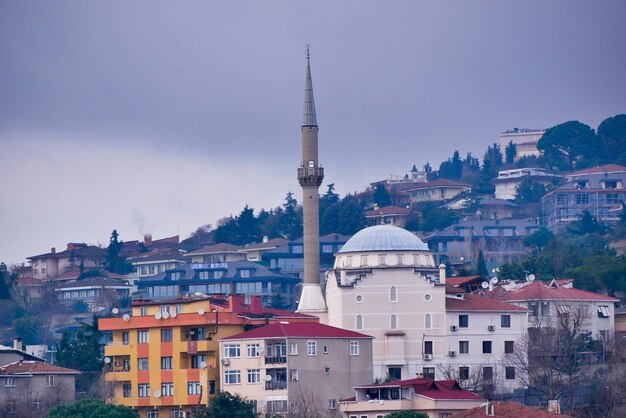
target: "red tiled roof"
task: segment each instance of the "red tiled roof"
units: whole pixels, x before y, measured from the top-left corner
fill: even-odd
[[[576,171],[565,175],[574,176],[587,174],[600,173],[622,172],[626,172],[626,167],[621,165],[613,164],[606,164],[608,165],[599,166],[582,170]]]
[[[186,256],[200,255],[207,254],[215,253],[232,252],[237,252],[243,248],[241,247],[227,243],[218,243],[187,253]]]
[[[395,206],[388,206],[376,209],[365,212],[366,217],[378,216],[397,215],[407,215],[411,213],[411,209]]]
[[[370,336],[352,331],[312,322],[305,322],[283,323],[278,322],[274,324],[258,328],[242,333],[225,338],[225,340],[248,339],[285,337],[302,338],[374,338]]]
[[[39,361],[17,361],[0,367],[0,375],[23,374],[80,374],[80,372],[75,370],[52,365]]]
[[[568,288],[562,287],[552,288],[539,281],[536,281],[516,290],[495,293],[491,292],[484,292],[487,297],[504,301],[517,301],[544,300],[562,300],[599,301],[618,302],[621,300],[609,296],[573,288]]]
[[[415,185],[406,191],[424,189],[436,187],[471,187],[473,185],[444,178],[441,178],[428,182]]]
[[[446,284],[448,284],[454,286],[461,286],[465,284],[470,283],[475,281],[484,280],[481,276],[467,276],[463,277],[452,277],[446,278]]]
[[[538,409],[518,403],[510,401],[494,401],[494,415],[488,415],[485,406],[483,405],[461,412],[455,413],[447,418],[480,418],[484,417],[509,418],[550,418],[561,417],[566,418],[570,416],[551,413],[544,409]]]
[[[524,312],[528,310],[522,307],[507,303],[487,297],[474,294],[464,294],[464,299],[459,299],[452,297],[446,297],[446,311],[511,311]]]
[[[434,399],[444,400],[444,399],[467,400],[478,400],[482,399],[479,395],[461,388],[455,380],[447,380],[435,381],[431,379],[423,378],[417,378],[406,380],[394,381],[378,384],[362,386],[357,386],[357,388],[391,388],[412,387],[415,394]]]
[[[20,287],[40,286],[44,286],[45,285],[41,280],[31,277],[26,276],[24,277],[18,278],[17,282],[17,286]]]

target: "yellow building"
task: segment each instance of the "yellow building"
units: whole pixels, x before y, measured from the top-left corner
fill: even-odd
[[[106,380],[113,383],[113,403],[128,406],[138,410],[142,418],[172,418],[183,417],[196,405],[207,405],[209,398],[219,390],[219,340],[245,331],[257,326],[284,320],[317,322],[318,318],[296,313],[263,307],[259,297],[251,297],[248,305],[243,296],[234,295],[228,298],[214,297],[189,298],[166,301],[134,301],[131,315],[99,319],[100,330],[112,332],[113,339],[105,348],[105,372]]]

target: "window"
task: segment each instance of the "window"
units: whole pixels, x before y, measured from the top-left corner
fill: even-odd
[[[349,354],[352,356],[358,356],[359,354],[359,342],[357,341],[350,341],[349,346]]]
[[[335,399],[330,399],[329,402],[329,409],[334,410],[337,408],[337,400]]]
[[[432,316],[430,313],[426,313],[424,319],[424,325],[425,329],[431,329],[432,327]]]
[[[514,341],[505,341],[504,344],[504,350],[506,354],[509,354],[514,353]]]
[[[292,381],[298,381],[298,370],[296,369],[290,369],[289,372],[289,380]]]
[[[139,309],[139,315],[142,316],[147,316],[148,314],[148,307],[146,306],[141,306]]]
[[[330,367],[325,367],[325,369],[324,370],[326,375],[329,375],[331,370]]]
[[[141,330],[137,332],[137,342],[140,343],[149,343],[149,331],[147,330]]]
[[[366,255],[361,255],[361,263],[360,261],[361,267],[367,267],[368,263],[368,256]]]
[[[6,377],[4,380],[4,387],[14,387],[16,386],[16,382],[15,378],[11,377]]]
[[[390,379],[395,380],[401,380],[401,367],[388,367],[388,373],[387,373]]]
[[[247,382],[250,384],[256,384],[261,382],[261,378],[260,369],[248,369],[247,372]]]
[[[171,356],[167,356],[165,357],[161,357],[161,369],[164,370],[171,370],[172,368],[172,358]]]
[[[250,276],[250,270],[248,269],[243,269],[239,271],[240,273],[240,277],[243,278],[249,278]]]
[[[433,353],[433,342],[431,341],[425,341],[424,344],[424,354],[428,354],[432,355]]]
[[[199,328],[191,328],[190,331],[190,339],[193,341],[201,341],[206,339],[206,328],[202,327],[197,327]]]
[[[392,329],[393,330],[398,329],[398,322],[397,315],[393,314],[390,317],[390,329]]]
[[[287,348],[286,343],[277,343],[275,344],[276,350],[276,356],[279,357],[283,357],[287,355]]]
[[[515,367],[505,367],[505,378],[508,380],[514,380],[515,378]]]
[[[329,350],[329,346],[327,345],[323,345],[322,348],[322,353],[324,354],[328,354]]]
[[[191,368],[193,369],[204,368],[206,365],[206,356],[207,355],[204,354],[200,355],[195,355],[191,356]]]
[[[239,358],[240,356],[240,348],[239,344],[225,344],[224,347],[224,357],[227,358]]]
[[[396,302],[398,301],[397,288],[396,286],[391,286],[389,290],[389,301],[392,302]]]
[[[577,205],[588,205],[589,203],[589,195],[587,194],[576,194],[575,196],[575,200]]]
[[[177,304],[175,308],[176,315],[177,314],[183,313],[184,305],[180,304]]]
[[[332,253],[333,251],[333,246],[328,244],[323,244],[322,247],[322,252],[325,253]]]
[[[226,370],[224,374],[225,380],[225,384],[240,384],[241,382],[240,370]]]
[[[511,316],[509,315],[501,315],[501,327],[504,328],[510,328],[511,326]]]
[[[493,380],[493,368],[491,367],[483,367],[482,371],[483,379],[489,381],[489,380]]]
[[[173,281],[179,280],[181,277],[181,273],[179,272],[171,272],[170,275],[170,279]]]
[[[170,418],[185,418],[185,412],[180,408],[175,408],[170,410]]]
[[[247,347],[247,357],[250,358],[255,358],[260,356],[260,347],[258,343],[254,343],[256,344],[248,344]]]
[[[200,381],[191,381],[189,382],[188,383],[188,395],[199,395],[201,391]]]
[[[313,356],[316,355],[317,350],[317,346],[315,341],[310,341],[308,342],[307,343],[307,353],[309,356]]]
[[[127,398],[132,396],[132,386],[130,382],[124,382],[123,385],[123,397]]]
[[[161,332],[161,342],[172,342],[173,338],[173,330],[171,329],[162,329]]]
[[[459,354],[469,354],[469,341],[459,341]]]
[[[149,358],[138,358],[138,370],[149,370]]]
[[[380,255],[378,256],[379,262],[379,266],[382,267],[386,266],[386,256],[384,255]]]
[[[529,313],[531,317],[537,317],[539,312],[539,308],[537,304],[538,303],[529,303],[528,305]]]
[[[150,385],[148,384],[139,384],[138,387],[138,396],[141,397],[149,397],[150,395]]]
[[[463,366],[459,368],[459,380],[468,380],[469,378],[469,367]]]
[[[126,371],[124,372],[130,371],[130,358],[125,358],[122,360],[123,366],[123,371]]]
[[[587,188],[588,182],[588,180],[579,180],[577,183],[577,188],[579,189],[583,189]]]
[[[609,318],[610,316],[609,306],[598,306],[597,310],[599,319],[600,318]]]
[[[161,395],[164,396],[173,396],[174,394],[174,387],[172,382],[165,382],[161,384]]]
[[[46,386],[51,387],[57,386],[57,380],[55,375],[47,375],[46,378]]]
[[[468,328],[469,324],[469,316],[466,314],[460,314],[459,317],[459,328]]]
[[[147,418],[159,418],[159,411],[155,409],[152,409],[147,411]]]
[[[122,332],[122,344],[124,345],[128,345],[129,343],[129,332]]]
[[[619,203],[619,198],[618,194],[607,194],[606,197],[606,203],[609,204],[615,204]]]
[[[346,262],[346,266],[348,267],[352,267],[353,265],[353,257],[354,256],[350,255],[348,256],[347,257]]]
[[[356,329],[359,330],[363,330],[363,316],[361,315],[356,315]]]
[[[483,354],[491,354],[492,352],[492,342],[490,341],[483,341],[482,344],[482,350]]]
[[[424,367],[423,370],[423,376],[424,378],[435,379],[435,368],[433,367]]]
[[[290,343],[289,346],[289,354],[292,355],[297,355],[298,353],[298,347],[297,343]]]
[[[398,254],[397,257],[397,264],[400,266],[404,265],[404,259],[402,254]]]

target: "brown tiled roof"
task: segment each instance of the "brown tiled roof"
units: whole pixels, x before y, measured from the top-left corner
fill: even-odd
[[[241,247],[227,243],[218,243],[187,253],[186,256],[200,255],[217,253],[232,252],[237,252],[242,249]]]
[[[446,284],[448,284],[454,286],[461,286],[465,284],[480,280],[484,280],[481,276],[475,275],[475,276],[453,277],[446,278]]]
[[[465,411],[456,413],[447,418],[486,418],[490,417],[503,418],[552,418],[559,417],[566,418],[570,416],[551,413],[544,409],[538,409],[518,403],[510,401],[494,401],[494,415],[487,415],[486,406],[482,405]]]
[[[23,374],[80,374],[80,372],[75,370],[52,365],[39,361],[17,361],[0,367],[0,375]]]
[[[411,213],[411,209],[395,206],[388,206],[376,209],[365,212],[366,217],[378,216],[397,215],[407,215]]]
[[[621,165],[613,164],[606,164],[608,165],[599,166],[578,171],[567,174],[569,176],[574,176],[586,174],[601,173],[624,172],[626,172],[626,167]]]
[[[487,297],[504,301],[513,301],[552,300],[558,300],[569,301],[573,300],[586,301],[597,301],[618,302],[621,300],[609,296],[573,288],[555,287],[550,287],[539,281],[536,281],[516,290],[500,292],[484,292]]]
[[[486,297],[474,294],[464,294],[462,299],[451,297],[446,297],[446,311],[509,311],[524,312],[528,310],[525,308]]]
[[[22,277],[17,280],[17,286],[20,287],[33,287],[45,286],[44,282],[38,279],[31,277],[26,276],[28,277]]]

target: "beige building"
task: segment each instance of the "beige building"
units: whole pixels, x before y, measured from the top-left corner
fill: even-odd
[[[411,379],[420,376],[436,379],[458,378],[463,386],[481,389],[483,383],[495,385],[497,376],[503,376],[496,389],[506,391],[515,388],[519,381],[516,371],[506,370],[500,363],[506,349],[527,331],[526,309],[474,295],[469,295],[458,289],[446,293],[445,270],[435,266],[433,254],[421,240],[406,230],[391,226],[374,226],[360,231],[351,238],[336,255],[334,270],[327,273],[326,295],[330,325],[373,335],[373,378]],[[477,374],[481,379],[472,379]]]
[[[429,379],[418,378],[402,381],[396,381],[355,387],[355,397],[339,402],[343,418],[380,418],[390,413],[410,410],[426,414],[430,418],[440,418],[481,405],[484,401],[478,394],[462,389],[455,380],[435,381]]]
[[[306,410],[317,416],[339,416],[338,401],[352,395],[354,386],[372,381],[372,338],[366,335],[317,323],[296,323],[280,322],[220,340],[220,351],[222,355],[220,377],[222,390],[242,396],[256,403],[258,412],[272,414],[283,414]]]
[[[410,194],[410,200],[412,204],[416,203],[434,201],[444,201],[452,199],[464,192],[471,192],[471,185],[453,180],[442,178],[428,182],[419,184],[405,191],[405,193]]]
[[[499,136],[500,140],[500,146],[503,154],[507,146],[511,141],[516,147],[516,152],[515,161],[519,160],[520,158],[532,156],[539,157],[541,154],[537,147],[538,142],[545,132],[545,130],[541,129],[515,128],[513,130],[509,130],[500,134]]]
[[[380,208],[375,208],[369,211],[365,212],[365,217],[370,225],[391,225],[401,227],[406,227],[408,217],[411,213],[411,209],[395,206],[387,206]]]
[[[47,280],[56,278],[57,276],[74,269],[78,269],[81,264],[85,268],[96,267],[100,267],[104,261],[106,256],[106,250],[95,246],[91,246],[83,243],[68,243],[65,251],[59,252],[53,247],[49,253],[32,256],[27,258],[30,261],[32,269],[32,276],[37,279]]]
[[[184,254],[192,263],[208,264],[223,263],[245,260],[246,256],[239,251],[243,248],[241,247],[226,243],[218,243]]]

